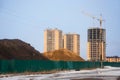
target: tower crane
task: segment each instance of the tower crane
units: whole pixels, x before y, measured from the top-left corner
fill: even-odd
[[[102,18],[102,14],[100,14],[100,18],[97,17],[90,14],[83,11],[82,12],[83,14],[88,16],[92,18],[94,22],[95,19],[99,21],[100,27],[101,29],[102,27],[102,23],[104,20]]]
[[[100,27],[101,28],[100,31],[101,38],[99,46],[100,46],[99,53],[100,51],[99,57],[100,55],[101,67],[102,69],[103,67],[103,62],[102,64],[103,57],[102,59],[103,53],[102,55],[103,50],[102,45],[102,23],[104,20],[102,18],[102,14],[100,14],[100,18],[97,17],[83,11],[82,12],[82,13],[92,18],[94,22],[94,20],[95,20],[99,21]]]

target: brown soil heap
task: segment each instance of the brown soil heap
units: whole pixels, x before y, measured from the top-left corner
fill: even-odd
[[[4,40],[0,40],[0,59],[9,59],[9,60],[14,59],[18,59],[22,60],[20,59],[25,60],[35,59],[40,60],[49,60],[41,54],[31,46],[29,45],[31,44],[29,44],[17,39],[11,39],[13,40],[7,39],[2,39]]]
[[[48,59],[56,61],[84,61],[84,59],[83,59],[79,56],[74,53],[73,52],[66,49],[61,49],[59,50],[58,50],[47,52],[44,53],[44,57],[45,55]]]

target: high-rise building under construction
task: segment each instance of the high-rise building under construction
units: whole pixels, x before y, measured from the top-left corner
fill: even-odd
[[[102,28],[89,28],[88,31],[88,35],[87,50],[87,59],[90,61],[99,61],[103,60],[104,61],[105,60],[106,52],[106,30]]]

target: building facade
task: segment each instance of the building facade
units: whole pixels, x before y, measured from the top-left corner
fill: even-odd
[[[46,29],[44,32],[44,52],[46,52],[56,50],[63,48],[62,34],[62,31],[57,29]]]
[[[108,56],[110,57],[106,57],[106,61],[109,62],[120,62],[120,57],[116,56]]]
[[[90,61],[101,61],[101,60],[105,61],[106,56],[105,58],[106,54],[106,30],[102,28],[91,28],[89,29],[88,30],[88,35],[87,50],[87,59]]]
[[[68,33],[70,34],[64,34],[63,39],[63,43],[64,41],[63,46],[64,44],[64,49],[67,49],[73,52],[78,55],[80,54],[80,35],[76,34],[72,34]]]

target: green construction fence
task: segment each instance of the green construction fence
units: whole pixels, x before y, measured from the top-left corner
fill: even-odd
[[[74,61],[57,61],[41,60],[0,60],[0,71],[1,75],[3,73],[14,73],[29,72],[39,72],[44,71],[59,70],[77,70],[86,69],[93,68],[97,68],[101,66],[101,62],[90,62],[84,61],[86,62]],[[107,66],[120,67],[120,62],[103,62],[103,66]]]

